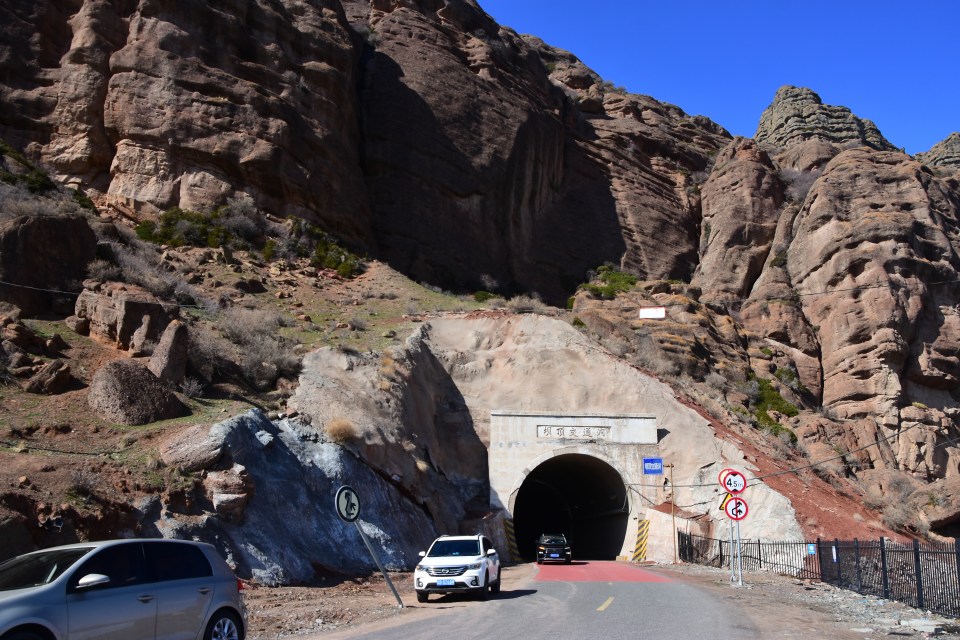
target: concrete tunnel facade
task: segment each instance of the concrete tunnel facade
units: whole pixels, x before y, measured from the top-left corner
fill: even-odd
[[[517,560],[533,560],[535,555],[535,540],[542,533],[564,533],[572,539],[574,559],[613,559],[632,556],[637,538],[638,524],[649,506],[657,504],[662,475],[643,475],[643,458],[659,457],[655,415],[570,414],[498,410],[491,412],[489,457],[490,495],[491,507],[504,510],[506,519],[512,521],[516,548],[511,554],[519,553]]]

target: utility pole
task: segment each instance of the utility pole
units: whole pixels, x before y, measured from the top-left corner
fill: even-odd
[[[672,534],[673,542],[673,564],[678,564],[677,535],[676,521],[675,517],[676,503],[676,493],[673,474],[674,464],[672,463],[664,465],[670,469],[671,503]]]

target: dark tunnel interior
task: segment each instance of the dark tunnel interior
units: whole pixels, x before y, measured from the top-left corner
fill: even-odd
[[[621,549],[627,529],[629,513],[626,488],[620,474],[608,464],[591,456],[579,454],[567,454],[552,458],[540,465],[529,474],[520,488],[513,509],[516,540],[522,557],[527,561],[535,560],[535,542],[542,533],[565,533],[572,541],[573,560],[615,560]]]

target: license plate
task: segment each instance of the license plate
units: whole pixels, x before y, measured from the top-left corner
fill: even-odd
[[[442,587],[443,586],[452,586],[455,584],[455,580],[451,578],[443,578],[437,580],[437,585]]]
[[[560,555],[556,553],[552,553],[550,554],[549,554],[551,558],[558,558],[559,556]]]

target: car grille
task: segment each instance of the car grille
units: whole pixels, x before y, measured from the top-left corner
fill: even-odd
[[[466,569],[466,566],[452,566],[448,567],[426,567],[425,570],[430,576],[439,577],[444,577],[459,576],[465,573]]]

